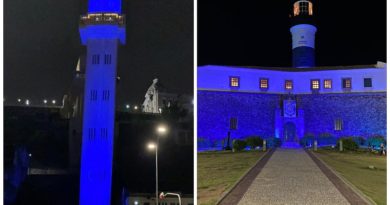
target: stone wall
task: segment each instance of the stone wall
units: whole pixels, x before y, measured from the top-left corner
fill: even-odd
[[[252,135],[256,135],[265,138],[274,137],[275,133],[275,109],[279,107],[281,95],[277,94],[266,94],[234,92],[202,91],[198,91],[198,148],[207,147],[221,147],[225,140],[229,129],[230,118],[234,117],[237,118],[237,130],[232,130],[231,135],[232,139],[245,138]],[[314,94],[298,95],[297,102],[298,109],[303,109],[304,113],[304,133],[311,133],[317,136],[320,134],[327,133],[337,137],[344,136],[360,136],[367,137],[376,134],[386,136],[386,93],[360,93],[324,94]],[[335,119],[342,119],[343,123],[343,130],[339,131],[334,130],[335,126],[334,123]]]

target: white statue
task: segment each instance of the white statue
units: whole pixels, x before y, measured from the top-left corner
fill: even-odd
[[[157,84],[158,80],[157,78],[153,80],[153,84],[149,87],[145,95],[145,99],[143,103],[142,111],[144,112],[153,113],[159,113],[158,100],[158,93]]]

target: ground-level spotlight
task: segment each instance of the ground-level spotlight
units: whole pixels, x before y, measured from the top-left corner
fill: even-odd
[[[26,106],[30,105],[30,101],[28,99],[25,101],[25,105],[28,105]]]

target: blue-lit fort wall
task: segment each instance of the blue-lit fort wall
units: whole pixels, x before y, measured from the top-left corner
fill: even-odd
[[[379,92],[377,93],[350,93],[336,94],[302,95],[299,96],[298,105],[304,110],[305,114],[304,127],[305,125],[305,133],[310,133],[316,136],[326,133],[336,137],[353,136],[357,136],[367,138],[374,135],[380,135],[386,137],[386,92]],[[335,119],[342,119],[342,130],[336,131],[335,128]]]
[[[227,136],[229,129],[230,118],[237,118],[238,121],[237,130],[232,130],[231,135],[232,139],[239,138],[244,138],[252,135],[272,137],[275,132],[274,128],[275,110],[279,101],[279,95],[265,94],[260,95],[252,93],[229,92],[207,91],[198,91],[198,149],[206,148],[221,147],[223,142]]]
[[[259,136],[263,138],[270,138],[275,137],[275,109],[279,107],[280,103],[280,94],[268,94],[233,92],[209,91],[198,91],[198,150],[211,149],[221,149],[226,140],[229,129],[230,118],[237,118],[237,130],[231,130],[231,139],[241,139],[251,136]],[[374,135],[386,136],[386,92],[379,92],[377,93],[355,93],[321,94],[307,94],[297,95],[297,107],[304,110],[304,133],[319,136],[324,134],[328,134],[335,137],[356,136],[367,138]],[[335,131],[335,120],[340,118],[343,122],[343,128],[339,131]]]

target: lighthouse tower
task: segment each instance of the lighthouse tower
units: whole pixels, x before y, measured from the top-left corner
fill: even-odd
[[[117,60],[118,46],[125,43],[125,17],[121,13],[121,0],[88,0],[88,14],[81,16],[79,29],[82,43],[87,48],[86,61],[84,101],[82,139],[79,205],[109,205],[111,200],[112,165],[113,161],[114,128],[115,112],[115,100],[117,71]]]
[[[293,13],[291,14],[292,20],[292,25],[290,29],[292,36],[292,55],[293,67],[302,68],[315,66],[315,34],[317,30],[314,23],[313,14],[313,5],[312,0],[293,0]]]

